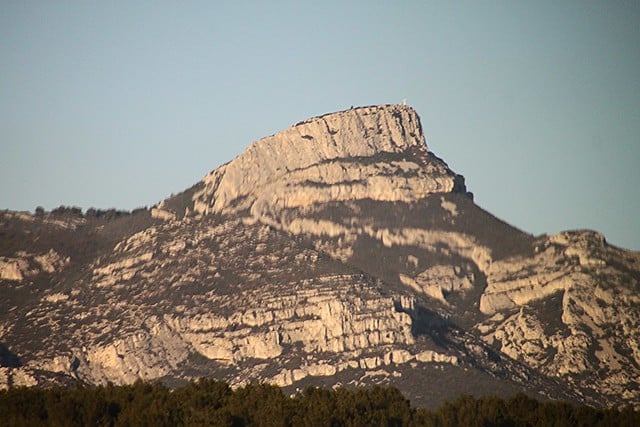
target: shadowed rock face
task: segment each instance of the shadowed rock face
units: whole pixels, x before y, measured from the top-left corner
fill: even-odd
[[[579,231],[535,238],[504,223],[475,205],[462,179],[427,149],[418,116],[409,106],[387,105],[352,109],[303,121],[281,132],[253,143],[242,155],[214,171],[191,188],[149,210],[113,219],[36,216],[7,212],[0,214],[0,340],[0,385],[44,385],[74,380],[123,383],[141,378],[177,381],[204,375],[224,378],[235,384],[261,379],[293,388],[309,385],[397,383],[415,403],[431,406],[460,392],[507,395],[521,389],[540,396],[600,405],[632,403],[639,406],[640,344],[640,255],[609,246],[597,232]],[[424,383],[443,388],[437,393],[425,389]]]

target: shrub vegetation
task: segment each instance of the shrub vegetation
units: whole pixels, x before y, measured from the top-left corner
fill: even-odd
[[[69,388],[14,388],[0,392],[0,424],[12,426],[249,426],[480,426],[640,426],[640,412],[630,408],[605,410],[559,402],[540,402],[521,393],[507,400],[494,397],[473,397],[465,395],[444,404],[434,411],[413,407],[396,388],[375,386],[367,389],[327,389],[310,387],[290,397],[286,396],[279,387],[265,384],[252,384],[233,390],[226,382],[209,379],[200,379],[173,390],[159,383],[138,382],[122,386],[81,386]]]

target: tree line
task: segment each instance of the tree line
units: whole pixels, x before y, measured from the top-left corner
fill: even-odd
[[[630,407],[622,409],[599,409],[560,402],[540,402],[523,394],[505,400],[495,397],[475,397],[464,395],[433,410],[412,407],[407,399],[395,387],[349,388],[330,389],[310,387],[289,397],[277,386],[259,383],[233,389],[226,382],[210,379],[201,379],[172,390],[161,383],[137,382],[130,385],[116,386],[112,385],[42,388],[13,388],[0,392],[0,424],[10,426],[284,426],[634,426],[640,425],[640,412]]]
[[[57,217],[96,219],[111,220],[126,216],[132,215],[144,211],[149,210],[145,207],[136,208],[132,211],[122,210],[118,210],[114,208],[108,209],[97,209],[92,207],[83,212],[82,208],[75,206],[68,206],[62,205],[48,212],[41,206],[36,207],[34,213],[35,216],[40,217],[46,215],[51,215]]]

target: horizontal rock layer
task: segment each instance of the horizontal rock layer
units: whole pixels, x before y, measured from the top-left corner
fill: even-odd
[[[389,105],[354,109],[313,118],[252,144],[242,155],[214,171],[190,189],[146,211],[107,220],[0,213],[0,231],[11,238],[0,241],[0,386],[48,384],[72,381],[127,383],[139,378],[179,380],[205,375],[223,378],[237,385],[258,379],[286,386],[389,383],[403,383],[413,400],[422,398],[422,382],[448,371],[466,379],[450,387],[475,394],[501,386],[594,405],[640,403],[640,255],[609,246],[600,234],[583,231],[533,238],[476,207],[461,178],[427,149],[417,113],[407,106]],[[484,378],[478,384],[467,378]]]
[[[462,180],[449,170],[443,162],[428,154],[419,118],[412,108],[399,105],[389,105],[353,109],[307,120],[274,135],[255,142],[242,154],[228,164],[221,167],[204,178],[202,189],[193,195],[193,211],[201,214],[231,212],[251,208],[254,215],[272,214],[283,208],[301,206],[330,201],[369,198],[376,200],[414,200],[434,192],[447,192],[463,188]]]

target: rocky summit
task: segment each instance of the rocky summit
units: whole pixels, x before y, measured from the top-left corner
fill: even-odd
[[[275,383],[293,391],[308,385],[343,386],[390,384],[397,386],[417,405],[434,406],[461,393],[508,396],[520,391],[544,399],[560,399],[597,406],[640,404],[640,254],[610,246],[602,235],[591,231],[570,231],[551,236],[533,236],[513,227],[475,205],[463,179],[427,148],[420,120],[414,109],[401,104],[357,108],[312,118],[251,144],[243,154],[208,174],[194,186],[150,208],[127,213],[61,209],[33,214],[7,211],[0,213],[0,387],[82,383],[98,384],[158,380],[174,385],[202,376],[224,379],[235,385],[256,381]]]

